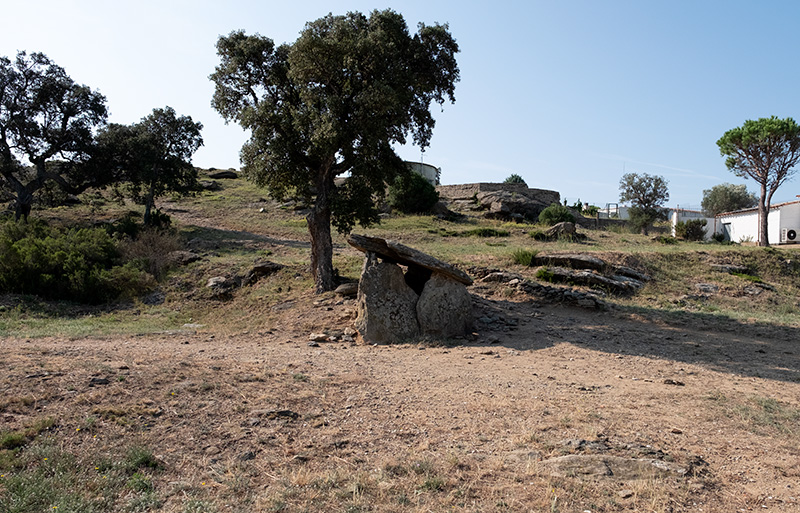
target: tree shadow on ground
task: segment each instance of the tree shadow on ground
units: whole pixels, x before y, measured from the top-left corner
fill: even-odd
[[[310,242],[272,237],[256,234],[250,232],[192,225],[187,225],[181,228],[181,234],[187,242],[187,246],[191,249],[207,249],[232,250],[251,249],[256,246],[262,246],[266,244],[293,248],[310,249]]]
[[[698,365],[729,374],[790,382],[800,382],[800,346],[797,328],[769,325],[765,323],[745,323],[709,314],[685,312],[670,318],[657,309],[616,309],[612,311],[593,311],[567,306],[540,306],[535,302],[518,302],[507,300],[492,300],[474,296],[479,345],[493,344],[521,351],[538,350],[564,343],[572,344],[591,350],[622,355],[655,358]]]

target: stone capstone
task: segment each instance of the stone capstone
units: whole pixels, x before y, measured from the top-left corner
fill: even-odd
[[[417,295],[406,283],[402,269],[397,264],[386,262],[379,262],[375,254],[368,253],[362,271],[357,299],[357,317],[355,322],[356,328],[368,342],[382,344],[396,342],[411,339],[419,335],[419,327],[416,313]]]

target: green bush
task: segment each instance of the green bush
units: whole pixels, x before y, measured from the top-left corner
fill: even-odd
[[[552,226],[562,222],[575,222],[575,218],[571,209],[566,206],[555,203],[544,209],[539,215],[539,222],[548,226]]]
[[[142,293],[152,286],[154,278],[131,264],[120,266],[121,262],[116,242],[103,228],[80,228],[62,229],[51,227],[40,221],[32,221],[26,224],[9,221],[0,226],[0,291],[5,292],[36,295],[51,299],[65,299],[88,303],[99,303]]]
[[[689,241],[701,241],[705,239],[707,221],[704,219],[690,219],[690,220],[678,222],[675,227],[675,232],[677,237]]]
[[[517,264],[525,266],[531,266],[534,258],[538,252],[534,250],[518,249],[512,253],[512,261]]]
[[[510,232],[506,230],[498,230],[498,229],[483,227],[485,228],[478,228],[471,230],[464,231],[459,234],[462,236],[491,237],[508,237],[510,234]]]
[[[391,207],[404,213],[420,213],[429,211],[439,200],[439,195],[434,186],[418,173],[411,172],[399,176],[389,188],[388,195],[388,202]]]

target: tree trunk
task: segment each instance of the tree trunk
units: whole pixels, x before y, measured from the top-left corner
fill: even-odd
[[[145,200],[145,210],[144,214],[143,223],[146,227],[150,225],[151,217],[151,213],[154,202],[154,187],[151,185],[150,189]]]
[[[766,183],[761,183],[761,191],[758,208],[758,237],[757,246],[769,246],[768,233],[768,215],[767,192]]]
[[[313,208],[307,217],[308,226],[311,238],[311,268],[315,283],[315,290],[318,294],[335,288],[332,258],[331,213],[330,197],[334,187],[333,176],[329,169],[319,171],[316,185],[317,193]]]
[[[17,196],[15,202],[15,218],[17,222],[22,218],[26,224],[32,208],[33,198],[33,194],[26,189],[23,189],[17,192]]]

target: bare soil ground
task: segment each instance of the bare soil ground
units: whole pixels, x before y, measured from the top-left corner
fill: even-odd
[[[46,415],[58,420],[51,434],[64,450],[78,454],[111,454],[121,446],[139,445],[151,448],[164,465],[154,479],[165,501],[161,511],[189,511],[189,505],[206,505],[191,511],[719,511],[800,511],[800,394],[800,348],[793,330],[695,324],[679,328],[613,311],[598,312],[541,304],[491,286],[472,287],[478,324],[476,338],[445,345],[376,346],[338,341],[309,346],[310,331],[334,333],[353,324],[355,303],[328,295],[271,308],[275,328],[262,332],[218,333],[206,328],[158,335],[75,339],[2,339],[0,347],[0,428],[17,430]],[[618,476],[553,475],[543,462],[562,455],[593,453],[672,462],[688,470],[686,476],[625,478]]]

